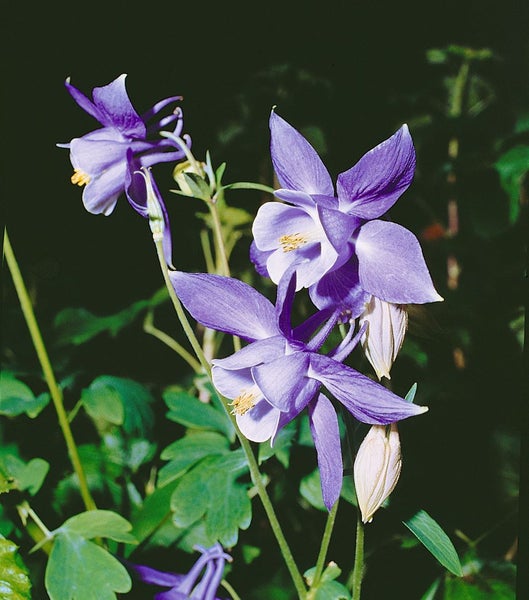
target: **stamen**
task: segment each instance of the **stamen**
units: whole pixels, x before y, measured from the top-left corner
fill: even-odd
[[[77,167],[75,170],[74,168],[74,173],[71,177],[71,181],[72,183],[82,187],[83,185],[87,185],[90,181],[91,180],[90,176]]]
[[[235,398],[228,406],[233,406],[232,414],[243,415],[251,409],[256,403],[257,394],[255,393],[243,391],[240,395]]]
[[[287,253],[297,249],[308,242],[308,236],[300,233],[294,233],[290,234],[284,235],[279,238],[279,242],[282,246],[283,252]]]

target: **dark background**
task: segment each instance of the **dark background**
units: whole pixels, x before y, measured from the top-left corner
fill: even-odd
[[[272,106],[296,127],[318,125],[326,136],[325,162],[333,175],[350,167],[367,150],[431,106],[444,103],[438,72],[426,61],[426,50],[452,43],[493,49],[498,58],[485,70],[496,91],[496,103],[468,133],[468,144],[476,150],[512,126],[514,112],[528,102],[528,11],[526,2],[466,1],[427,2],[417,0],[405,2],[250,3],[114,2],[82,4],[9,4],[2,15],[2,201],[13,246],[35,298],[39,318],[46,328],[59,310],[67,306],[84,307],[98,314],[109,314],[153,293],[161,284],[147,226],[122,199],[111,217],[89,215],[82,206],[80,190],[70,184],[71,169],[67,151],[54,146],[90,131],[96,124],[74,104],[62,85],[67,75],[85,94],[126,72],[129,95],[140,113],[164,97],[182,93],[186,132],[190,132],[197,157],[210,149],[216,163],[228,161],[226,181],[255,180],[268,172],[268,115]],[[525,239],[519,226],[495,239],[478,243],[471,230],[458,248],[464,264],[460,290],[454,294],[445,288],[443,247],[424,248],[438,289],[446,299],[444,305],[427,309],[445,334],[418,337],[430,357],[429,369],[421,374],[404,368],[396,374],[396,386],[419,379],[430,408],[421,428],[409,428],[409,444],[418,454],[407,457],[401,485],[450,532],[458,527],[474,538],[505,518],[507,523],[484,543],[489,556],[502,556],[516,537],[517,521],[511,514],[513,505],[500,490],[497,476],[499,456],[492,441],[499,431],[516,432],[521,416],[521,352],[506,324],[523,303],[522,284]],[[84,356],[93,369],[148,379],[172,380],[172,358],[153,340],[128,333],[121,342],[108,339],[99,342],[99,352]],[[203,269],[191,227],[175,233],[175,263],[181,268]],[[427,175],[435,161],[441,162],[449,133],[440,125],[424,143],[424,155],[418,154],[418,169]],[[411,563],[390,568],[396,556],[382,553],[372,570],[395,578],[395,590],[408,586]],[[463,329],[471,339],[466,369],[455,369],[451,352]],[[401,223],[418,233],[429,220],[411,204],[401,209]],[[173,228],[192,217],[195,208],[180,198],[170,199]],[[425,177],[419,191],[434,203],[444,203],[442,190]],[[10,337],[21,324],[10,315],[2,330]],[[257,209],[260,197],[248,194],[243,201],[251,212]],[[160,188],[171,187],[169,170],[160,169]],[[475,188],[486,197],[489,180],[478,179]],[[350,537],[337,535],[345,556]],[[376,590],[383,583],[371,581],[373,597],[386,597]],[[409,597],[418,597],[429,572]]]

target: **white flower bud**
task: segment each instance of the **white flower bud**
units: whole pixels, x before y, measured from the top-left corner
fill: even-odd
[[[360,328],[365,321],[367,326],[361,338],[361,343],[366,356],[373,367],[379,379],[383,377],[390,379],[390,370],[402,345],[407,327],[407,311],[400,305],[389,303],[372,296],[365,309],[359,318]]]
[[[401,458],[400,441],[396,423],[389,426],[379,425],[373,425],[360,446],[354,462],[354,477],[357,500],[362,516],[362,521],[366,523],[372,521],[373,516],[393,490],[397,483],[401,469]]]

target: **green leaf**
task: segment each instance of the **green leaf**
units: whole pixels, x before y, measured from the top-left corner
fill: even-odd
[[[124,409],[121,396],[117,390],[109,383],[105,382],[105,376],[98,378],[92,382],[88,388],[83,389],[81,396],[81,400],[87,412],[96,422],[101,421],[116,425],[121,425],[124,420]]]
[[[83,308],[67,308],[58,313],[54,319],[55,341],[56,346],[81,345],[94,337],[106,331],[114,336],[131,323],[146,309],[155,307],[168,299],[168,291],[164,287],[159,290],[149,299],[137,301],[130,306],[112,315],[100,317]]]
[[[18,554],[18,547],[12,541],[0,537],[0,595],[3,600],[31,600],[31,583],[27,569],[22,560]]]
[[[315,571],[315,567],[308,570],[303,574],[308,583],[315,592],[311,597],[317,600],[350,600],[351,597],[349,592],[345,586],[334,580],[341,574],[341,570],[336,563],[330,562],[326,567],[317,586],[313,589],[313,578]]]
[[[68,519],[57,531],[61,533],[66,532],[72,532],[87,539],[98,537],[103,537],[126,543],[136,543],[135,537],[131,535],[130,531],[132,527],[128,521],[116,513],[108,510],[91,510],[76,515]]]
[[[215,432],[205,431],[198,431],[187,435],[173,443],[161,452],[161,458],[165,460],[171,461],[159,471],[158,480],[158,485],[163,486],[182,475],[192,466],[206,456],[228,453],[229,449],[229,440],[225,437]]]
[[[513,600],[515,593],[513,586],[506,582],[489,577],[481,581],[479,577],[474,581],[470,581],[459,579],[450,579],[445,582],[445,590],[443,600]]]
[[[437,578],[429,587],[421,598],[420,600],[434,600],[436,595],[436,593],[440,586],[441,582],[441,578]]]
[[[213,540],[217,540],[228,547],[236,544],[238,537],[238,529],[245,529],[249,526],[251,518],[251,503],[247,493],[247,485],[238,482],[237,478],[249,469],[242,449],[221,456],[204,458],[198,465],[181,477],[171,499],[171,507],[174,512],[173,519],[176,527],[187,527],[195,523],[201,518],[205,519],[206,532]]]
[[[233,427],[226,414],[215,409],[212,405],[201,402],[199,399],[183,391],[166,390],[162,396],[169,409],[167,414],[167,418],[190,428],[216,431],[225,435],[228,439],[232,440],[234,434]]]
[[[155,401],[147,389],[137,382],[130,379],[105,375],[96,378],[89,386],[83,390],[81,398],[88,413],[97,422],[109,423],[113,425],[122,425],[124,430],[127,434],[142,437],[146,437],[151,430],[154,420],[151,404]]]
[[[49,470],[49,463],[43,459],[39,458],[33,459],[26,463],[14,455],[10,454],[6,454],[0,457],[0,468],[4,475],[8,479],[11,489],[17,489],[21,491],[27,490],[31,495],[35,495],[41,487]]]
[[[519,145],[510,149],[499,157],[494,166],[499,173],[502,186],[510,200],[510,204],[509,217],[510,223],[514,223],[518,216],[520,209],[520,188],[522,176],[529,170],[529,146],[525,145]]]
[[[135,515],[132,522],[133,526],[132,534],[139,543],[143,542],[146,538],[153,534],[163,523],[168,521],[171,517],[171,497],[178,481],[174,480],[163,487],[159,487],[150,495],[145,500],[140,510]],[[174,528],[175,533],[176,535],[176,528]]]
[[[45,577],[46,588],[51,600],[116,600],[116,593],[125,593],[131,590],[132,585],[131,580],[124,566],[108,552],[74,531],[65,531],[56,536],[48,562]]]
[[[441,564],[456,576],[461,577],[463,573],[460,561],[456,551],[450,539],[436,521],[429,516],[424,510],[419,510],[415,515],[403,523]]]
[[[410,390],[407,393],[404,399],[409,402],[413,403],[416,393],[417,389],[417,383],[415,383],[411,386]]]
[[[300,493],[305,500],[315,508],[323,511],[327,511],[323,501],[321,487],[321,482],[319,469],[316,469],[302,479],[300,485]]]
[[[31,389],[24,383],[16,379],[13,374],[7,371],[2,371],[0,374],[0,414],[9,417],[15,417],[25,413],[31,418],[35,418],[49,402],[50,399],[49,394],[41,394],[36,398]]]

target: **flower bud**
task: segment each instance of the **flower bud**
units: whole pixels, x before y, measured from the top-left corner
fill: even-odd
[[[205,178],[206,174],[204,170],[206,164],[198,161],[193,163],[188,160],[176,165],[173,171],[173,177],[180,190],[184,195],[192,197],[199,197],[205,199],[210,196],[209,184],[206,183]]]
[[[401,469],[401,458],[400,441],[396,423],[387,426],[383,425],[373,425],[362,442],[355,459],[354,468],[354,477],[356,494],[363,521],[365,523],[372,521],[373,515],[383,503],[393,490],[397,483]]]
[[[367,326],[361,338],[361,343],[366,356],[373,367],[379,379],[383,377],[390,379],[390,370],[402,345],[407,327],[407,313],[403,306],[386,302],[376,297],[372,296],[365,309],[358,319],[360,327],[367,321]]]

